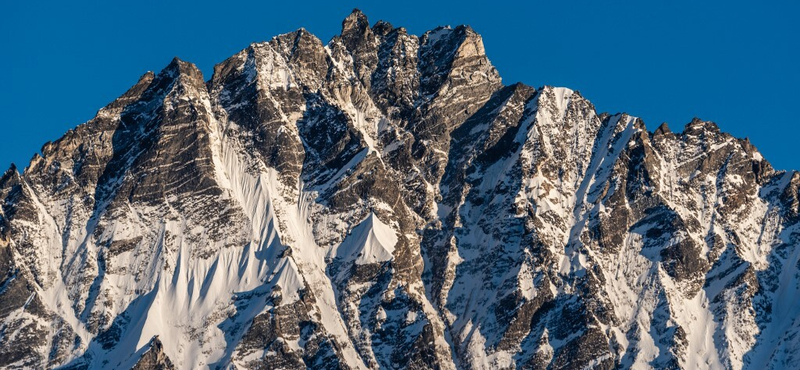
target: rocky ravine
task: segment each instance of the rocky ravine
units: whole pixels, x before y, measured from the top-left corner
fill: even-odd
[[[695,119],[678,133],[663,125],[651,133],[640,119],[624,114],[600,114],[580,93],[563,88],[504,85],[485,54],[481,37],[467,26],[437,28],[418,37],[382,21],[372,25],[356,10],[343,21],[342,33],[326,44],[303,29],[250,46],[217,66],[209,82],[193,64],[176,59],[158,74],[147,73],[128,92],[98,112],[96,117],[42,148],[22,174],[12,166],[0,181],[0,368],[233,369],[582,369],[586,368],[779,369],[800,367],[800,208],[800,173],[775,171],[750,143],[721,132],[714,123]]]

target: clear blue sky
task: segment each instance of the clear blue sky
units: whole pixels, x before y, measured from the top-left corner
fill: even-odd
[[[751,140],[778,169],[800,169],[800,117],[800,8],[797,1],[520,1],[516,5],[482,1],[395,1],[374,2],[288,1],[273,5],[266,1],[213,3],[204,1],[85,2],[13,1],[0,4],[0,68],[5,74],[0,83],[0,168],[14,162],[23,168],[46,141],[58,139],[66,130],[92,118],[97,110],[119,96],[147,70],[160,71],[174,55],[197,64],[209,79],[214,65],[253,42],[304,27],[326,42],[340,30],[342,20],[356,6],[364,11],[372,23],[381,19],[419,34],[438,25],[469,24],[483,36],[488,55],[507,84],[521,81],[533,86],[556,85],[580,90],[600,111],[625,112],[642,117],[651,131],[665,121],[677,132],[695,116],[717,122],[723,130]]]

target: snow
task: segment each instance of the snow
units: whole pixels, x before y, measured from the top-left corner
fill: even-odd
[[[527,300],[531,300],[535,298],[537,293],[534,285],[533,278],[532,270],[530,264],[524,261],[518,274],[518,279],[519,289],[523,297]]]
[[[427,41],[428,45],[433,45],[435,44],[452,33],[452,29],[448,25],[443,27],[439,27],[433,30],[426,33],[427,37]]]
[[[246,53],[245,62],[240,69],[246,74],[248,81],[257,80],[260,89],[264,90],[277,89],[287,90],[296,84],[293,74],[285,58],[278,52],[274,50],[270,43],[253,43],[250,48],[240,53]]]
[[[516,367],[516,361],[535,352],[550,357],[587,331],[583,329],[557,336],[545,329],[504,351],[493,347],[503,334],[494,302],[512,296],[520,306],[552,293],[552,304],[579,299],[581,282],[596,273],[598,302],[608,302],[615,320],[590,319],[587,329],[599,329],[618,343],[615,354],[626,367],[645,368],[662,364],[676,348],[686,353],[677,360],[682,368],[777,368],[793,362],[800,347],[800,292],[798,226],[787,226],[780,198],[793,179],[788,173],[753,187],[751,176],[732,173],[737,163],[764,160],[759,152],[741,151],[737,140],[693,135],[656,145],[635,117],[622,114],[609,117],[604,126],[587,101],[568,88],[545,87],[526,103],[496,108],[524,110],[512,151],[490,164],[474,163],[478,153],[467,152],[468,177],[457,201],[430,201],[448,189],[436,179],[424,178],[420,163],[410,163],[406,172],[388,172],[402,182],[420,184],[425,215],[372,199],[329,210],[320,197],[346,179],[373,153],[386,171],[392,153],[407,144],[389,137],[407,135],[406,128],[385,117],[354,77],[352,56],[334,56],[341,46],[334,41],[325,47],[331,70],[353,84],[333,93],[305,83],[303,71],[293,70],[283,52],[266,43],[255,44],[235,56],[239,72],[258,89],[259,96],[275,106],[276,135],[303,143],[296,128],[304,108],[282,106],[280,92],[302,86],[320,94],[349,116],[349,126],[360,134],[364,147],[350,161],[324,174],[327,179],[311,186],[268,165],[249,144],[253,133],[229,120],[226,112],[243,107],[224,89],[212,98],[198,90],[182,96],[168,87],[163,104],[167,111],[188,104],[213,118],[163,129],[164,138],[207,123],[214,183],[219,186],[219,212],[235,211],[224,242],[210,240],[211,229],[174,208],[185,199],[171,194],[158,206],[127,203],[110,223],[99,229],[96,215],[71,210],[85,199],[59,198],[26,181],[22,189],[31,194],[37,220],[16,220],[34,246],[30,256],[14,256],[43,282],[7,320],[28,320],[44,327],[45,322],[28,311],[35,297],[77,333],[81,343],[69,357],[86,352],[99,364],[109,360],[109,367],[128,368],[158,334],[168,357],[181,369],[230,365],[241,339],[253,318],[275,307],[299,302],[302,292],[314,293],[309,315],[329,334],[348,366],[361,370],[391,356],[391,346],[372,347],[372,318],[378,329],[399,320],[406,338],[414,339],[428,323],[435,334],[432,343],[445,368],[458,364],[480,369]],[[600,250],[590,222],[622,212],[640,213],[654,205],[666,208],[688,227],[657,239],[648,233],[657,223],[626,224],[622,245]],[[617,175],[625,172],[625,156],[642,148],[656,171],[647,191],[659,191],[658,197],[626,200],[609,206],[608,199],[624,190]],[[663,270],[661,251],[679,241],[690,241],[710,267],[698,281],[677,281]],[[395,262],[400,232],[404,232],[402,257],[418,258],[428,274],[434,252],[445,261],[438,297]],[[86,325],[100,313],[120,320],[124,339],[111,350],[102,349]],[[375,264],[392,280],[385,289],[373,281],[349,282],[347,272]],[[72,163],[39,158],[51,176],[64,176],[58,192],[77,180],[66,170]],[[459,94],[473,87],[447,84],[430,97],[432,108],[447,95],[466,101]],[[427,139],[419,142],[434,159],[450,164],[450,149]],[[732,151],[726,166],[712,173],[709,151]],[[111,255],[101,242],[131,242],[136,248]],[[427,48],[451,36],[449,27],[428,32]],[[529,237],[546,247],[547,265],[537,265],[531,241]],[[418,248],[428,230],[440,235],[432,252]],[[482,44],[476,41],[456,50],[464,56],[483,55]],[[499,122],[482,122],[468,133],[480,139]],[[394,219],[397,210],[410,213],[412,226],[402,230]],[[686,333],[685,349],[669,344],[677,327]],[[393,307],[394,295],[409,295],[414,307]],[[304,340],[279,337],[294,351],[303,350]],[[739,194],[746,201],[724,215],[722,210]],[[97,116],[120,123],[119,114],[105,109]],[[754,284],[761,288],[755,299],[740,292]],[[490,78],[484,69],[461,78]],[[108,185],[110,191],[127,181],[123,175]],[[451,213],[453,230],[440,230]],[[608,355],[593,359],[587,367],[599,365]],[[254,351],[246,359],[259,359],[265,351]],[[468,101],[471,113],[484,102]],[[375,286],[386,290],[366,297]],[[142,113],[138,119],[154,119],[156,115]],[[771,302],[771,312],[763,310],[762,302]],[[756,282],[739,282],[752,274]]]
[[[359,265],[387,262],[393,258],[394,248],[398,241],[396,233],[392,228],[381,221],[372,211],[359,225],[353,228],[351,232],[339,246],[331,251],[332,255],[344,261],[353,261]]]

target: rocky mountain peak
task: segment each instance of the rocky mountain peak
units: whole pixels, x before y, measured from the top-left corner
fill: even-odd
[[[377,21],[372,28],[372,30],[376,35],[380,37],[384,37],[392,31],[396,29],[392,26],[389,22],[382,20]],[[400,27],[398,30],[401,32],[408,32],[404,28]]]
[[[697,135],[705,133],[712,134],[717,134],[721,133],[719,127],[713,122],[709,121],[705,121],[699,118],[695,117],[684,127],[683,135]]]
[[[174,57],[171,62],[156,75],[153,81],[150,91],[154,94],[166,93],[168,89],[184,94],[201,94],[206,91],[204,78],[202,73],[197,66],[192,63],[181,60],[177,57]]]
[[[0,368],[131,369],[211,368],[308,369],[564,369],[587,368],[763,369],[793,368],[798,351],[800,276],[796,273],[800,246],[800,173],[775,171],[748,140],[736,139],[712,122],[694,119],[678,134],[664,124],[651,133],[641,119],[627,114],[598,114],[593,104],[578,92],[562,87],[505,86],[486,54],[481,36],[468,26],[440,27],[418,36],[381,20],[371,27],[364,14],[355,9],[342,23],[342,33],[325,44],[303,28],[249,46],[217,65],[208,82],[194,64],[175,58],[159,73],[149,73],[89,121],[45,146],[22,174],[13,165],[0,179]]]
[[[672,134],[671,130],[666,122],[663,122],[654,132],[654,137]]]
[[[8,178],[8,177],[17,175],[19,174],[16,165],[13,163],[11,163],[9,167],[4,173],[2,177],[4,179]]]
[[[174,78],[180,77],[185,75],[191,78],[197,78],[198,76],[202,77],[202,74],[199,70],[193,63],[187,62],[182,60],[176,56],[170,62],[158,75],[167,75]]]
[[[370,25],[366,15],[358,9],[354,9],[342,22],[341,38],[345,41],[346,45],[365,37],[371,33]]]

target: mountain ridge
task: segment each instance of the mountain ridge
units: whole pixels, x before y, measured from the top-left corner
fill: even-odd
[[[8,368],[318,368],[322,369],[655,368],[783,368],[793,366],[799,343],[800,312],[791,308],[800,283],[800,173],[774,170],[749,141],[722,133],[715,123],[694,119],[676,134],[663,124],[651,133],[636,116],[597,114],[594,105],[574,90],[545,86],[537,90],[521,83],[505,86],[486,55],[481,37],[467,26],[436,28],[418,37],[382,21],[370,27],[366,15],[355,9],[327,45],[303,29],[252,44],[216,66],[208,81],[194,64],[175,58],[159,73],[147,72],[119,98],[100,110],[93,119],[45,145],[21,175],[14,165],[0,178],[0,302],[0,366]]]

